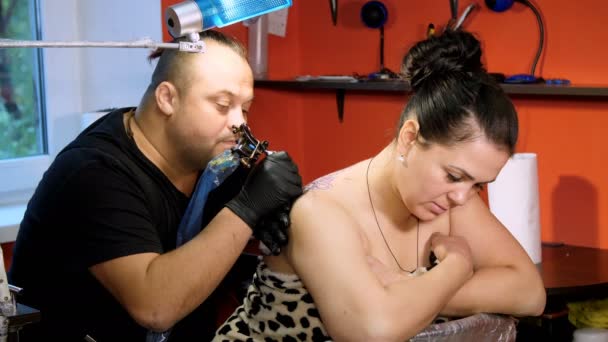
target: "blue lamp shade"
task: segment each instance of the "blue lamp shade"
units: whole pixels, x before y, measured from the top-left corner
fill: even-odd
[[[170,34],[175,38],[217,27],[222,27],[262,15],[291,6],[293,0],[190,0],[168,7],[166,12],[167,24]]]
[[[502,12],[507,10],[513,6],[514,0],[485,0],[486,5],[492,10],[498,12]]]
[[[365,25],[369,28],[377,29],[385,25],[388,17],[388,11],[386,7],[382,2],[378,1],[369,1],[362,6],[361,11],[361,18]]]

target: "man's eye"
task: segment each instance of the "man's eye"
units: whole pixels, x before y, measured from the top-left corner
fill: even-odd
[[[482,183],[474,185],[477,187],[478,191],[483,191],[485,186],[483,185],[485,184],[481,184]]]
[[[452,174],[448,173],[447,176],[448,180],[451,182],[457,182],[461,181],[461,178]]]
[[[218,103],[216,104],[219,110],[224,111],[228,110],[229,109],[229,105],[225,104]]]

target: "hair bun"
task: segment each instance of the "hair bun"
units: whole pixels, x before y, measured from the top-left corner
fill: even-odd
[[[411,48],[403,60],[402,67],[402,72],[410,83],[414,91],[416,91],[429,81],[439,79],[445,79],[451,77],[465,77],[470,74],[479,72],[484,70],[481,61],[481,48],[480,43],[471,33],[459,30],[455,31],[448,30],[440,35],[419,42]]]

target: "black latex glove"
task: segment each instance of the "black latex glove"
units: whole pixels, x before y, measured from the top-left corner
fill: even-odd
[[[230,209],[246,223],[251,227],[255,236],[257,233],[255,228],[259,222],[260,219],[285,206],[290,204],[298,197],[302,194],[302,182],[296,165],[286,152],[275,152],[267,157],[254,167],[247,179],[241,191],[230,201],[225,205]]]
[[[289,214],[291,209],[291,205],[286,205],[261,219],[254,229],[254,237],[263,243],[262,252],[267,255],[278,255],[280,252],[282,247],[286,245],[288,241],[287,234],[287,230],[290,224]]]
[[[239,165],[236,170],[217,187],[210,192],[204,208],[202,227],[206,227],[213,218],[218,214],[220,210],[224,208],[227,202],[233,199],[240,191],[245,183],[245,181],[251,170],[243,165]]]

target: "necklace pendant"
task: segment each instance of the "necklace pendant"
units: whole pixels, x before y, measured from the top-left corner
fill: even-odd
[[[427,271],[426,267],[418,267],[418,268],[409,274],[409,276],[414,277],[420,276],[421,275],[427,272]]]

